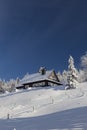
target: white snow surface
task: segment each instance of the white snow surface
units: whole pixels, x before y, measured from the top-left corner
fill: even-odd
[[[66,90],[65,91],[63,86],[50,87],[34,88],[30,88],[26,90],[22,90],[12,93],[8,93],[0,95],[0,130],[87,130],[87,83],[79,83],[76,89]]]

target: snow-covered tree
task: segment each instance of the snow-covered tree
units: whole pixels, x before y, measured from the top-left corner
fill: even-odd
[[[12,92],[16,90],[16,86],[17,86],[19,82],[19,78],[15,79],[17,80],[13,79],[9,79],[11,80],[4,82],[6,81],[1,81],[0,84],[6,93],[7,92]]]
[[[85,75],[84,70],[80,69],[78,73],[78,82],[81,83],[86,81],[86,79]]]
[[[58,72],[57,75],[60,82],[65,85],[67,84],[67,77],[68,73],[65,69],[62,73]]]
[[[57,76],[60,82],[62,82],[62,75],[59,71],[57,74]]]
[[[81,64],[83,72],[83,74],[84,78],[83,76],[84,81],[87,81],[87,53],[86,51],[85,56],[84,54],[81,58]]]
[[[4,90],[3,85],[6,83],[4,81],[0,79],[0,93],[4,93],[5,92],[5,88]]]
[[[65,69],[62,73],[62,82],[65,86],[67,83],[67,79],[68,73]]]
[[[72,56],[71,55],[68,61],[69,65],[68,66],[68,74],[67,78],[68,86],[67,85],[66,89],[70,89],[75,88],[77,83],[78,83],[77,78],[78,80],[78,73],[76,72],[78,72],[74,65],[74,60]]]
[[[19,84],[20,80],[18,77],[15,81],[15,79],[10,79],[9,81],[1,80],[0,78],[0,93],[11,92],[15,91],[16,90],[16,86]]]

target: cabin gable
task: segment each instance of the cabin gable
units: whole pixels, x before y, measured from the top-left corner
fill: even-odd
[[[59,80],[54,70],[53,70],[49,76],[48,75],[48,79],[59,82]]]

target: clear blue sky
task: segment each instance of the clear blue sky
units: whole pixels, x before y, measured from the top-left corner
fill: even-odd
[[[0,0],[0,77],[3,79],[9,80],[11,78],[21,77],[23,76],[28,72],[30,73],[37,72],[39,67],[42,66],[46,66],[47,69],[54,69],[57,71],[67,69],[67,61],[69,57],[69,54],[73,56],[75,60],[75,65],[78,67],[80,63],[80,58],[87,50],[87,1],[85,0]]]

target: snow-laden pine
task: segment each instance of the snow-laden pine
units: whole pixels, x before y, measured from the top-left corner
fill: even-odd
[[[70,89],[75,88],[78,81],[76,80],[78,80],[78,76],[77,71],[74,65],[74,60],[72,56],[70,56],[68,62],[69,63],[68,68],[68,76],[67,77],[68,87],[66,87],[66,89]]]

